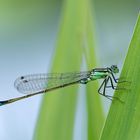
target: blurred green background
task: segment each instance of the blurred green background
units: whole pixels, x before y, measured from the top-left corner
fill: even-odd
[[[0,100],[2,100],[14,97],[20,96],[18,92],[13,88],[13,83],[16,78],[21,75],[33,73],[37,73],[48,72],[48,71],[52,65],[52,60],[58,36],[57,36],[62,22],[62,18],[65,6],[64,3],[67,1],[55,0],[44,0],[36,1],[38,0],[30,1],[4,0],[0,0],[0,66],[1,66],[0,70],[1,74],[0,78],[1,92]],[[96,58],[98,67],[102,67],[109,66],[113,64],[117,64],[121,69],[129,44],[130,40],[132,36],[134,26],[139,12],[140,2],[139,0],[127,0],[122,1],[108,0],[105,1],[101,0],[92,0],[91,3],[93,21],[95,25],[96,52]],[[33,139],[35,128],[37,121],[41,98],[42,97],[38,96],[30,99],[25,100],[9,105],[0,108],[0,140],[29,140]],[[80,122],[76,121],[75,126],[73,140],[86,140],[87,136],[87,132],[82,130],[86,130],[87,125],[85,121]],[[77,113],[80,118],[86,118],[85,114],[86,110],[82,98],[80,105],[79,111],[81,114]],[[109,101],[103,99],[104,111],[106,115],[108,110],[109,105]]]

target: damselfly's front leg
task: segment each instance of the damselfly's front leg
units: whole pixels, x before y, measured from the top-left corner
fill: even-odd
[[[114,82],[117,83],[121,83],[128,82],[130,81],[127,81],[123,78],[115,78],[114,74],[111,72],[110,75],[111,73],[111,77],[112,77]]]

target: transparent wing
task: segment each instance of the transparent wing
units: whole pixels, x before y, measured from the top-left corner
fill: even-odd
[[[67,73],[57,73],[41,74],[37,74],[22,76],[16,79],[14,83],[15,88],[20,92],[26,94],[31,94],[37,92],[42,91],[46,89],[50,89],[56,87],[58,87],[62,85],[72,83],[77,81],[77,82],[83,79],[88,77],[90,75],[90,71],[85,71],[87,72],[83,72]]]

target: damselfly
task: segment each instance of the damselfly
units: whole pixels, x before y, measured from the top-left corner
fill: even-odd
[[[114,83],[116,83],[119,81],[115,78],[114,74],[118,73],[119,71],[118,67],[115,65],[110,66],[112,67],[102,68],[96,68],[89,71],[82,72],[64,73],[57,73],[41,74],[37,74],[22,76],[16,79],[14,85],[17,90],[22,93],[26,94],[28,94],[20,97],[14,98],[8,100],[0,101],[0,106],[12,103],[35,95],[46,93],[50,91],[51,91],[68,86],[76,84],[87,84],[88,82],[93,81],[99,79],[103,79],[103,81],[101,85],[98,90],[98,93],[110,99],[112,99],[112,96],[107,95],[106,92],[106,88],[109,88],[116,89],[116,86],[114,86]],[[110,86],[108,86],[108,83],[110,83]]]

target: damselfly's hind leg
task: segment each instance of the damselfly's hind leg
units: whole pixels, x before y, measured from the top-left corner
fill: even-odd
[[[118,97],[111,96],[106,94],[106,88],[109,88],[110,87],[115,90],[121,90],[118,88],[115,87],[117,86],[114,86],[113,82],[110,76],[105,79],[104,80],[98,90],[98,93],[103,96],[107,98],[112,101],[114,99],[116,99],[123,103],[125,102],[121,101]],[[111,86],[107,86],[107,85],[110,80]],[[103,92],[101,92],[101,90],[103,87]],[[121,88],[121,89],[125,90],[122,88]]]

